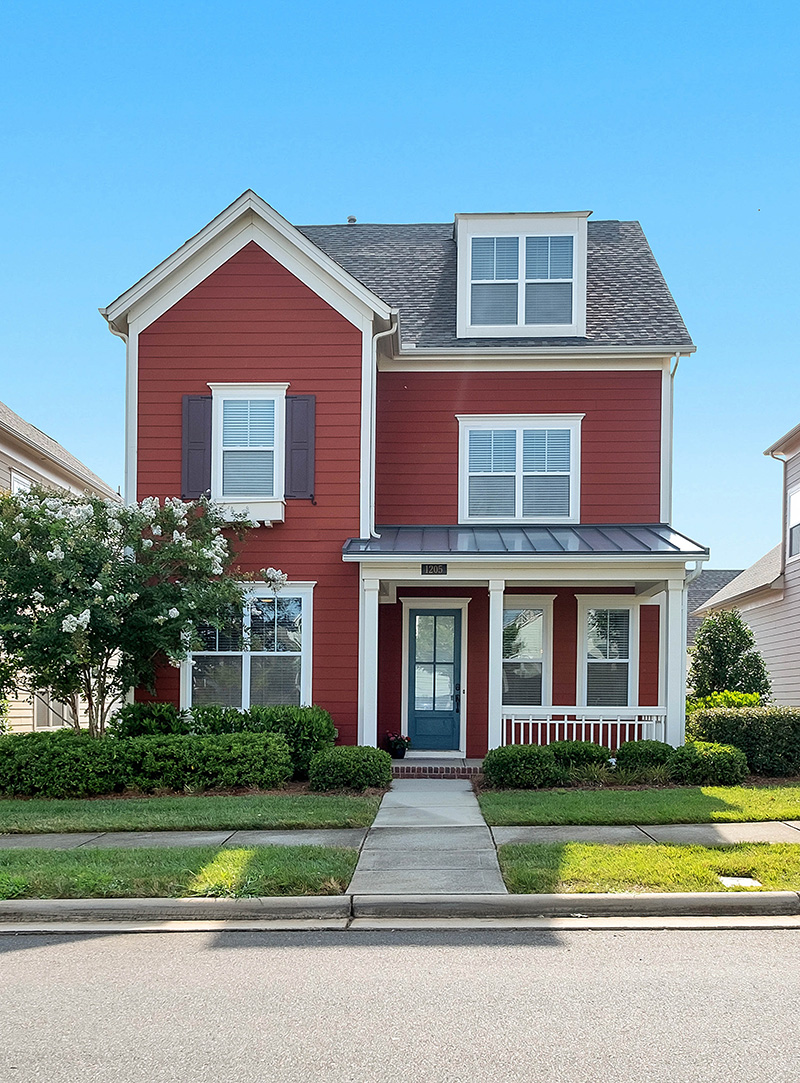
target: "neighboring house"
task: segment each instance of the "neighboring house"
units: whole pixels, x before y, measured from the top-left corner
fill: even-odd
[[[689,583],[687,590],[687,649],[693,645],[696,632],[704,618],[696,612],[702,605],[734,579],[741,574],[741,570],[731,570],[703,569],[698,576]]]
[[[784,468],[782,529],[780,543],[758,561],[725,586],[698,609],[698,617],[720,610],[737,608],[754,633],[757,645],[770,672],[774,700],[781,705],[800,705],[800,424],[766,450],[764,454],[782,461]]]
[[[686,564],[705,561],[709,552],[671,527],[672,360],[695,350],[638,222],[587,222],[588,213],[456,215],[455,224],[293,226],[250,190],[102,312],[113,332],[128,341],[126,498],[210,495],[231,508],[247,507],[258,522],[240,557],[245,571],[277,566],[290,577],[276,601],[265,586],[230,631],[202,630],[204,646],[180,672],[165,668],[158,681],[158,697],[182,704],[318,703],[331,711],[344,743],[381,744],[390,731],[408,732],[414,753],[478,757],[496,745],[571,735],[611,743],[643,736],[682,742],[684,721]],[[252,638],[252,651],[241,651],[242,623]]]
[[[29,490],[33,484],[76,494],[90,493],[103,497],[118,499],[118,494],[57,442],[8,408],[4,403],[0,402],[0,489],[14,493]],[[11,730],[47,729],[62,726],[67,719],[68,708],[54,700],[46,693],[37,694],[33,699],[21,691],[8,701],[8,720]]]

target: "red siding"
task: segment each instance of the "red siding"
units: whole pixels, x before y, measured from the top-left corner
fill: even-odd
[[[294,581],[316,581],[314,602],[313,699],[332,712],[344,743],[357,740],[357,664],[358,604],[357,567],[341,562],[343,540],[359,533],[359,465],[361,333],[254,243],[250,243],[147,328],[139,337],[138,497],[179,495],[181,474],[181,395],[208,393],[208,382],[290,382],[289,394],[316,394],[316,507],[303,500],[287,502],[285,523],[252,532],[239,558],[242,569],[254,571],[268,565],[280,567]],[[177,672],[165,670],[158,689],[159,696],[178,701]]]
[[[378,380],[377,445],[377,521],[388,524],[448,524],[458,522],[458,414],[582,413],[581,520],[585,522],[660,522],[660,467],[661,371],[566,371],[562,372],[380,372]]]
[[[639,704],[643,706],[659,706],[659,668],[660,610],[658,606],[649,605],[640,607],[640,649],[639,672]]]

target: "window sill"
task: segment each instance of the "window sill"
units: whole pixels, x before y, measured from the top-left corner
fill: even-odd
[[[580,328],[576,322],[568,324],[554,324],[550,325],[538,324],[472,325],[466,324],[458,328],[457,338],[546,338],[559,337],[576,338],[585,336],[585,331]]]
[[[218,500],[218,505],[228,521],[233,522],[236,516],[246,512],[252,520],[261,523],[265,526],[271,526],[277,522],[283,522],[285,518],[285,501],[281,499],[267,499],[269,500],[233,501]]]

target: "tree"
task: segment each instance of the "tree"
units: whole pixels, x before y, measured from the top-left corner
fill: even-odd
[[[754,634],[736,609],[710,614],[703,622],[697,632],[691,654],[690,684],[696,696],[701,697],[724,691],[735,691],[770,696],[771,683],[766,665],[756,646]]]
[[[77,725],[79,698],[87,710],[89,733],[103,735],[108,716],[134,686],[154,690],[156,671],[166,660],[177,666],[196,645],[198,624],[222,624],[234,608],[241,610],[245,595],[241,574],[230,573],[234,554],[227,523],[219,509],[206,500],[191,503],[151,498],[126,506],[115,501],[86,496],[57,495],[35,488],[29,493],[0,495],[0,698],[19,686],[34,694],[46,690],[71,707]],[[249,523],[243,514],[232,526],[241,539]]]

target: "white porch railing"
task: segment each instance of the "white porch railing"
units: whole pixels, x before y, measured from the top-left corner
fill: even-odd
[[[666,709],[660,707],[608,708],[563,706],[555,707],[504,709],[502,717],[502,745],[531,744],[546,745],[558,740],[584,740],[615,749],[627,741],[647,739],[665,740]]]

